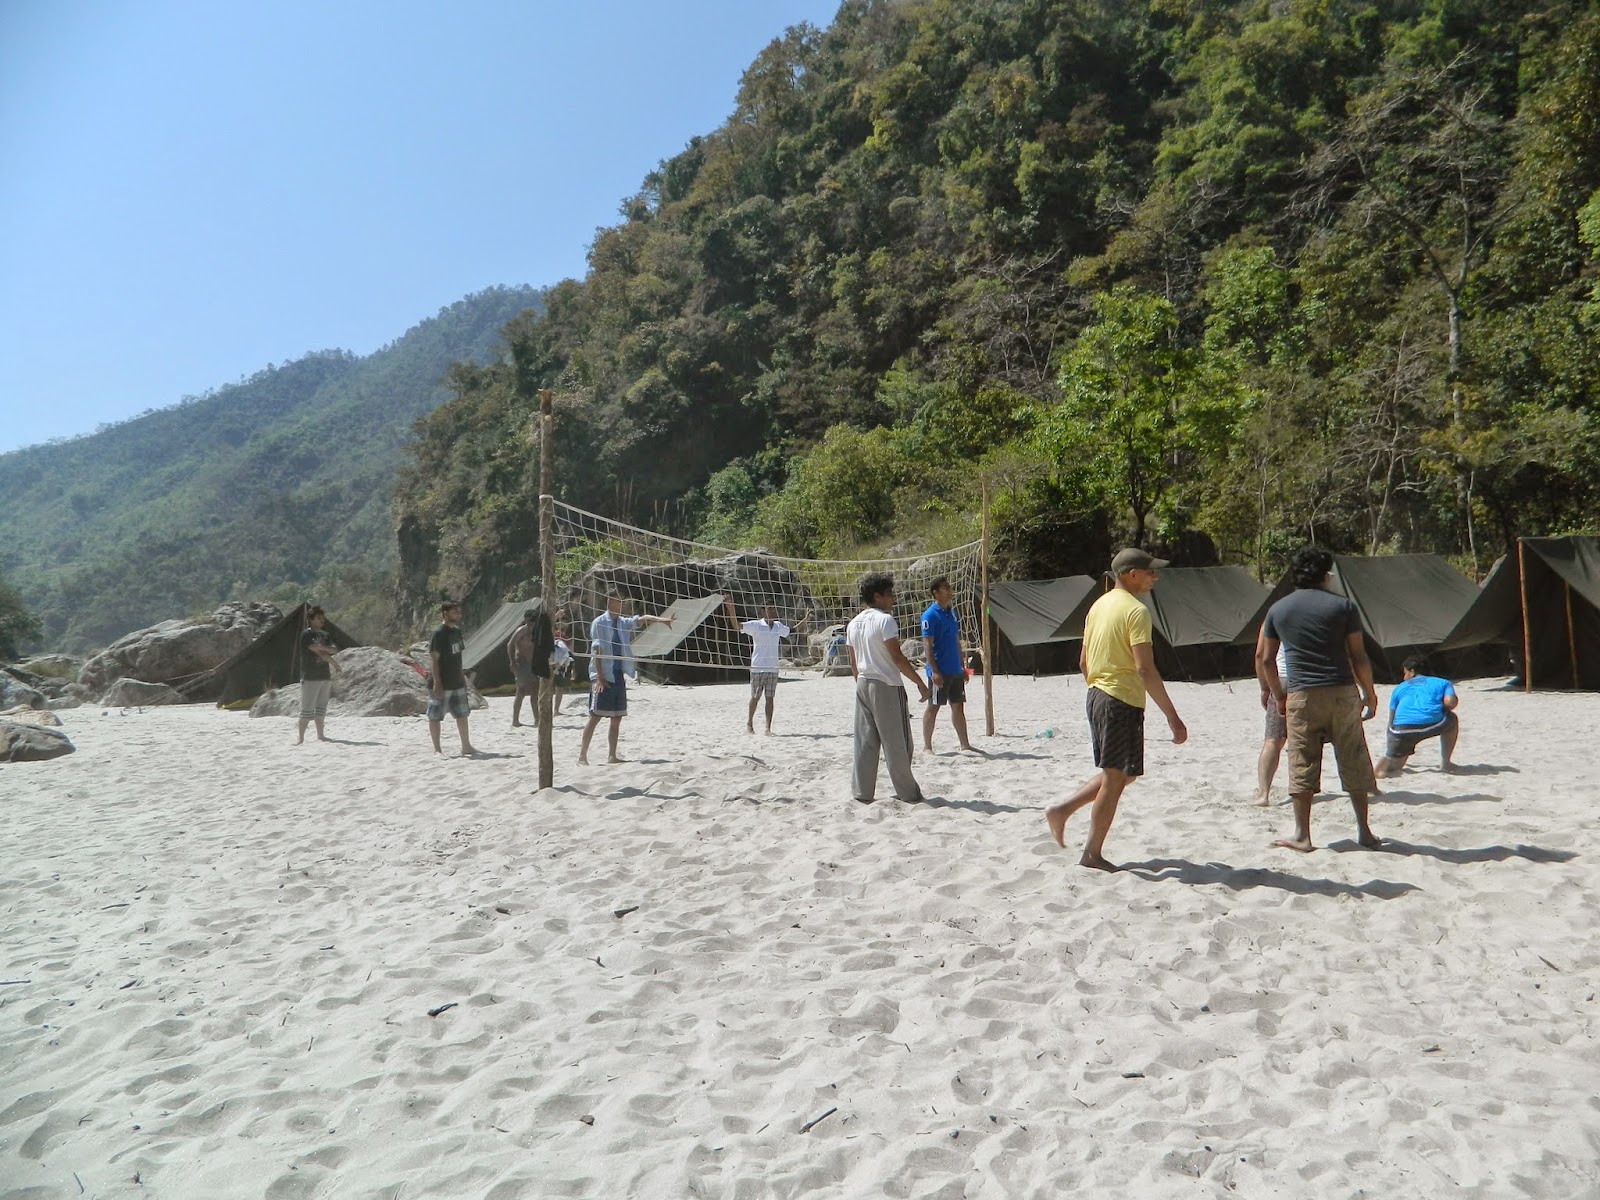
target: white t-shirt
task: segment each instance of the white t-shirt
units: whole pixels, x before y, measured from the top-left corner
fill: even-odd
[[[760,619],[752,619],[743,623],[741,627],[746,636],[752,638],[752,649],[750,667],[751,672],[774,672],[778,671],[779,644],[782,638],[787,637],[792,631],[782,622],[774,622],[770,625]]]
[[[850,621],[846,631],[846,640],[854,654],[860,677],[900,685],[902,677],[884,642],[892,640],[898,642],[898,624],[893,615],[874,608],[867,608]]]

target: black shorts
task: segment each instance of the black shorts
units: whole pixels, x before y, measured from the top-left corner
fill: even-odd
[[[1133,777],[1143,775],[1144,709],[1129,705],[1097,688],[1089,688],[1087,695],[1086,707],[1090,727],[1095,766],[1116,770]]]
[[[944,685],[937,689],[932,689],[930,677],[930,696],[929,703],[935,706],[939,706],[947,704],[964,705],[966,701],[966,677],[964,671],[949,675],[943,675]]]
[[[1427,726],[1413,727],[1390,726],[1387,731],[1386,758],[1405,758],[1415,752],[1420,742],[1443,734],[1457,727],[1457,718],[1454,712],[1446,712],[1439,721]]]

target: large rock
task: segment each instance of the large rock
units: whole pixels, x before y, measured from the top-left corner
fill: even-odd
[[[74,752],[75,746],[61,730],[0,719],[0,762],[42,761],[59,757]]]
[[[178,704],[183,702],[182,696],[173,688],[163,683],[150,683],[136,679],[122,678],[114,682],[101,697],[99,703],[106,707],[142,707]]]
[[[209,617],[198,621],[170,620],[125,636],[85,663],[78,679],[92,694],[100,695],[116,681],[123,678],[152,683],[177,683],[210,670],[238,651],[250,645],[256,637],[283,618],[282,612],[275,603],[231,602],[220,607]]]
[[[62,654],[51,654],[32,657],[17,664],[20,669],[37,676],[68,681],[77,679],[84,664],[84,660],[74,656]]]
[[[401,655],[379,647],[365,646],[343,650],[333,658],[336,665],[329,707],[329,717],[414,716],[425,712],[429,695],[423,676]],[[297,684],[264,693],[250,709],[251,717],[282,716],[299,716],[299,688]],[[487,702],[474,691],[471,695],[473,709],[487,708]]]
[[[0,720],[15,723],[36,725],[44,727],[60,727],[63,721],[50,709],[35,709],[21,706],[0,712]]]
[[[47,698],[41,691],[23,678],[20,673],[10,669],[0,668],[0,710],[9,709],[21,706],[32,709],[40,709],[46,706]]]

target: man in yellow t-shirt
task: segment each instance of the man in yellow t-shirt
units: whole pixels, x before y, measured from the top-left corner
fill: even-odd
[[[1072,813],[1093,802],[1090,832],[1080,864],[1109,872],[1119,869],[1103,857],[1103,846],[1124,789],[1143,774],[1144,711],[1148,695],[1165,714],[1175,745],[1187,741],[1187,729],[1177,714],[1153,661],[1150,612],[1138,598],[1152,590],[1166,561],[1130,547],[1115,555],[1111,569],[1117,585],[1096,601],[1087,614],[1079,666],[1088,686],[1087,710],[1097,774],[1062,803],[1046,809],[1047,822],[1058,845],[1064,846],[1064,826]]]

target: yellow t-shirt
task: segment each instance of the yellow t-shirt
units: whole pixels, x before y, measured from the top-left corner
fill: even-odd
[[[1103,595],[1090,609],[1085,619],[1084,644],[1086,683],[1134,707],[1145,708],[1146,692],[1137,670],[1131,646],[1151,643],[1151,619],[1148,610],[1137,597],[1117,587]]]

